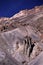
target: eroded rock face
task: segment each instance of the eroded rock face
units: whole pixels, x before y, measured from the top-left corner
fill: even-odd
[[[25,33],[25,29],[24,32],[22,32],[23,30],[19,28],[16,29],[11,31],[8,31],[8,32],[3,32],[3,33],[0,33],[0,46],[2,49],[5,50],[5,52],[6,52],[13,57],[12,58],[15,58],[19,63],[26,64],[29,63],[29,62],[31,59],[34,59],[38,53],[39,54],[39,51],[38,48],[40,49],[43,50],[40,48],[40,46],[38,47],[36,42],[38,42],[38,45],[39,45],[40,37],[38,34],[36,35],[36,33],[34,32],[34,29],[31,29],[31,27],[28,27],[26,28],[27,31],[26,33],[29,32],[28,37],[27,34],[26,35],[24,34]],[[27,38],[30,37],[32,39],[31,41]],[[33,31],[33,33],[31,32],[30,31]],[[30,31],[27,30],[30,29]],[[34,44],[34,46],[32,46]],[[32,50],[31,52],[30,50]],[[32,36],[32,35],[34,35]],[[37,39],[37,38],[39,38]],[[34,43],[35,42],[35,43]],[[32,45],[31,44],[32,44]],[[41,51],[40,52],[41,52]],[[37,53],[37,54],[36,53]]]
[[[18,64],[23,65],[21,64],[25,65],[29,65],[30,64],[31,65],[31,63],[34,63],[32,62],[37,61],[33,59],[37,59],[37,58],[43,50],[43,6],[39,6],[37,7],[36,7],[30,10],[25,10],[21,11],[10,18],[0,18],[0,49],[1,47],[0,54],[0,65],[4,65],[2,64],[8,65],[12,65],[10,64],[15,65],[20,65]],[[40,64],[35,63],[38,65]]]

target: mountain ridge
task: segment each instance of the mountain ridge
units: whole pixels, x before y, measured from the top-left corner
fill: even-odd
[[[36,65],[40,65],[36,62],[39,62],[39,59],[41,64],[41,59],[40,61],[41,57],[40,59],[41,56],[43,58],[43,4],[42,6],[38,6],[30,10],[25,9],[27,10],[23,10],[13,16],[9,18],[4,17],[0,18],[0,49],[1,47],[0,51],[0,52],[2,55],[0,55],[1,59],[0,57],[1,65],[3,65],[2,61],[3,62],[6,64],[11,65],[9,64],[15,65],[19,65],[20,62],[20,65],[23,65],[21,64],[26,65],[31,65],[32,62],[32,65],[33,65],[33,61],[34,63],[34,65],[35,65],[35,61],[36,63]],[[4,56],[3,53],[4,51],[5,55]],[[42,65],[43,63],[43,59],[42,60]],[[3,50],[2,52],[1,49]],[[4,62],[3,60],[4,58]]]

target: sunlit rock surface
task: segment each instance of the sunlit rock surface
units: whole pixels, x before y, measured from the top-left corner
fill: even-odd
[[[38,6],[30,10],[26,10],[28,9],[21,11],[13,16],[9,18],[5,18],[7,17],[3,18],[5,17],[0,18],[0,65],[43,65],[43,4],[42,6]],[[28,42],[29,41],[29,44],[31,42],[32,44],[32,46],[28,46],[28,50],[26,46]],[[27,38],[26,38],[27,36],[31,38],[31,41],[29,40],[27,41]],[[29,57],[30,48],[32,48],[32,50],[30,54],[30,55]],[[25,45],[25,41],[26,39],[26,44]]]

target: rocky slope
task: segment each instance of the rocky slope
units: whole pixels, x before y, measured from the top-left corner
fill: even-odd
[[[23,65],[31,65],[32,62],[32,65],[35,65],[36,62],[36,65],[40,65],[39,64],[38,58],[40,60],[40,64],[41,62],[40,57],[42,57],[42,65],[43,63],[43,4],[42,6],[38,6],[30,10],[25,9],[27,10],[23,10],[13,16],[9,18],[5,18],[7,17],[3,18],[5,17],[0,18],[0,64],[3,65],[3,64],[7,65],[11,65],[12,64],[13,65],[20,65],[18,64]],[[3,60],[4,58],[4,62]],[[9,63],[11,62],[11,64]]]

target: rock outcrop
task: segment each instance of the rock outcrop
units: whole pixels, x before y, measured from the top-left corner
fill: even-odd
[[[32,65],[35,65],[36,62],[36,65],[40,65],[38,64],[41,63],[41,58],[39,57],[42,57],[43,59],[43,4],[42,6],[38,6],[30,10],[26,10],[28,9],[21,11],[13,16],[9,18],[4,17],[6,18],[2,17],[4,18],[0,18],[0,65],[31,65],[32,62]],[[38,60],[39,58],[40,62]],[[37,63],[36,61],[37,59]]]

